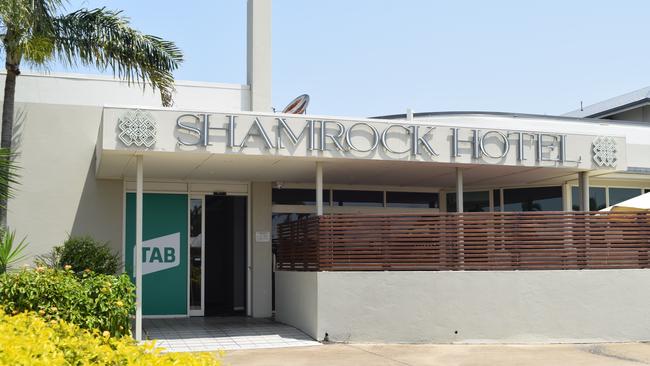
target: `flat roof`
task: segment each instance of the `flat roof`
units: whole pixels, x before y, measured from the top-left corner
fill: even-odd
[[[614,97],[564,114],[565,117],[592,118],[603,118],[616,113],[631,109],[632,108],[650,104],[650,87],[646,87]]]

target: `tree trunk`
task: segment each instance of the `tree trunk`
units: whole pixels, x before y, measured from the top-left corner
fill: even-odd
[[[6,75],[4,92],[4,96],[2,116],[2,128],[0,140],[0,148],[11,151],[12,145],[13,134],[15,94],[16,78],[20,73],[18,63],[14,63],[9,60],[16,58],[10,56],[8,52],[6,55]],[[0,188],[0,227],[6,227],[7,211],[7,204],[8,186],[2,185]]]

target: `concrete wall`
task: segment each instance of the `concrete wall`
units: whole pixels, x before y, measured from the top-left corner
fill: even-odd
[[[276,292],[275,296],[276,312],[276,320],[283,323],[297,327],[313,338],[322,339],[322,333],[319,338],[317,321],[318,317],[317,272],[301,272],[277,271],[275,279],[276,281]]]
[[[586,270],[582,271],[503,271],[481,272],[318,272],[316,281],[317,293],[306,285],[309,274],[290,274],[304,277],[299,281],[278,272],[278,286],[299,286],[300,294],[290,293],[288,289],[277,290],[283,295],[276,304],[277,314],[285,314],[297,307],[317,301],[317,339],[322,339],[326,331],[332,341],[349,342],[491,343],[605,342],[610,341],[650,341],[650,292],[635,290],[650,282],[650,270]],[[282,320],[298,327],[313,336],[314,320],[307,314],[293,317],[282,315]]]
[[[8,224],[20,238],[27,236],[28,256],[24,262],[31,263],[34,255],[42,254],[64,241],[68,235],[91,235],[99,240],[108,241],[115,251],[122,251],[122,177],[112,180],[102,180],[95,177],[95,150],[104,105],[124,105],[160,107],[160,97],[149,88],[144,90],[138,85],[131,86],[109,77],[69,74],[42,75],[25,73],[18,78],[16,92],[16,113],[14,131],[14,149],[20,154],[17,161],[21,169],[20,184],[13,199],[8,202]],[[201,109],[207,107],[233,111],[248,110],[250,103],[249,86],[229,84],[190,82],[177,82],[174,108]],[[0,72],[0,102],[5,78]]]
[[[16,188],[15,196],[8,203],[8,224],[20,238],[25,237],[28,243],[26,263],[31,263],[34,255],[46,253],[55,245],[61,244],[69,235],[91,235],[100,240],[109,242],[116,251],[121,250],[122,236],[122,181],[95,179],[94,153],[102,111],[101,107],[75,106],[18,103],[14,147],[18,155],[17,162],[20,168],[20,183]]]
[[[17,78],[16,93],[16,101],[28,103],[36,103],[93,106],[114,105],[140,107],[161,107],[160,96],[149,87],[144,89],[139,85],[131,85],[107,76],[55,73],[46,75],[42,74],[24,73]],[[173,109],[203,109],[231,111],[248,110],[250,105],[250,89],[247,85],[202,82],[176,81],[175,88]],[[0,101],[4,91],[4,73],[0,73]]]

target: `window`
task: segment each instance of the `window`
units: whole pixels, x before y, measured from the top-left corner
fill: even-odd
[[[333,205],[338,206],[354,206],[377,207],[383,207],[383,191],[367,191],[345,190],[334,190],[333,195]]]
[[[607,207],[606,196],[606,191],[604,187],[589,187],[589,210],[593,211],[597,211]],[[579,187],[572,187],[572,209],[577,212],[580,208],[580,192]]]
[[[489,197],[489,191],[479,191],[477,192],[464,192],[463,197],[463,206],[464,212],[490,212]],[[456,193],[454,192],[452,193],[447,193],[447,212],[457,212],[457,202]]]
[[[386,197],[387,207],[412,208],[438,208],[438,193],[406,192],[386,192]]]
[[[611,206],[629,199],[637,196],[641,194],[641,189],[637,188],[609,188],[609,205]]]
[[[494,189],[493,192],[493,203],[494,211],[496,212],[500,212],[501,210],[501,204],[500,206],[501,198],[501,190],[499,189]]]
[[[297,205],[316,205],[316,191],[313,189],[280,189],[274,188],[272,191],[272,204]],[[327,206],[329,205],[329,190],[323,190],[323,204]]]
[[[562,187],[540,187],[513,189],[503,189],[504,201],[504,211],[562,211]]]

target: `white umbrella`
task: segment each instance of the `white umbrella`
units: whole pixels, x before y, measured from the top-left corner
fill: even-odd
[[[627,200],[605,208],[599,211],[639,211],[650,210],[650,193],[646,193]]]

